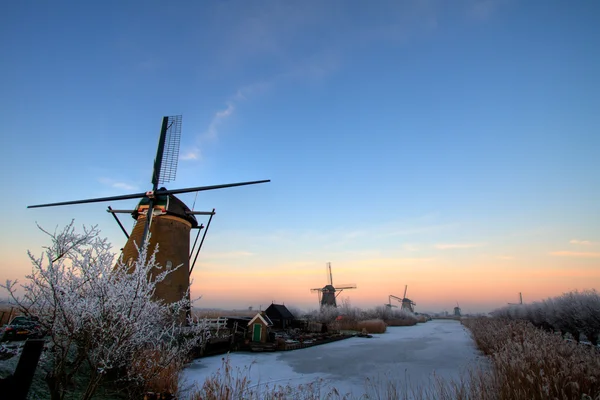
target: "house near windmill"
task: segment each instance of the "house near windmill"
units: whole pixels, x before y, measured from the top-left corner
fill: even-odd
[[[266,343],[268,340],[270,331],[273,326],[273,322],[269,318],[264,312],[259,312],[249,321],[247,325],[250,336],[252,342],[259,343]]]
[[[294,315],[293,315],[285,305],[276,304],[272,303],[265,311],[266,315],[272,323],[273,328],[278,329],[286,329],[291,328],[292,324],[295,319]]]

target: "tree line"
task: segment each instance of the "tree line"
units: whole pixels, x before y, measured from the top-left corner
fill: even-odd
[[[491,312],[494,317],[516,320],[528,320],[536,327],[553,332],[559,331],[563,337],[569,333],[578,343],[583,335],[596,347],[600,331],[600,296],[596,289],[580,291],[573,291],[541,301],[527,304],[510,305]]]

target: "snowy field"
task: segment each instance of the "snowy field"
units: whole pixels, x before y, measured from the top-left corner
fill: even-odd
[[[352,338],[328,344],[293,351],[269,353],[233,353],[229,355],[230,363],[235,373],[245,374],[251,379],[253,386],[263,385],[297,385],[310,383],[322,379],[322,393],[334,387],[342,394],[350,393],[359,398],[365,391],[365,382],[367,378],[378,382],[391,380],[405,382],[412,387],[431,384],[437,376],[446,379],[458,379],[461,372],[473,365],[482,358],[468,332],[459,322],[451,320],[435,320],[410,327],[389,327],[386,333],[376,335],[372,338]],[[197,359],[184,370],[181,377],[180,388],[184,394],[197,385],[201,386],[204,381],[222,367],[222,360],[226,355]]]

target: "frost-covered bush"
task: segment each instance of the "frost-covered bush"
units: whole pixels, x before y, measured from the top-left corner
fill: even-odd
[[[310,321],[317,322],[329,325],[333,328],[344,330],[359,330],[358,323],[362,321],[377,320],[383,320],[387,326],[411,326],[417,324],[417,322],[425,322],[427,318],[423,317],[423,321],[419,321],[416,315],[408,311],[396,308],[381,306],[364,310],[357,307],[352,307],[349,299],[344,299],[339,307],[324,306],[317,310],[312,310],[303,316]],[[335,321],[335,326],[332,325]]]
[[[52,399],[62,399],[71,391],[75,376],[85,372],[85,387],[79,388],[83,399],[91,398],[100,383],[109,373],[117,375],[126,388],[144,387],[162,368],[185,359],[191,348],[201,343],[209,332],[203,323],[192,321],[185,327],[181,326],[181,317],[189,308],[188,295],[176,303],[166,304],[154,298],[156,284],[164,280],[174,269],[165,269],[156,263],[157,248],[150,254],[146,245],[139,250],[139,256],[132,266],[125,266],[122,260],[114,261],[115,257],[107,240],[99,237],[99,231],[95,226],[77,234],[72,222],[61,231],[52,233],[44,231],[50,238],[51,243],[39,258],[28,252],[33,268],[25,283],[18,288],[17,281],[7,281],[4,286],[17,306],[24,314],[37,316],[47,335],[48,347],[46,380]]]
[[[568,333],[578,342],[582,333],[592,344],[597,345],[600,332],[600,296],[596,290],[586,290],[581,292],[574,291],[539,302],[528,304],[511,305],[491,312],[494,317],[515,320],[528,320],[535,326],[542,329],[552,331],[560,331],[563,336]]]

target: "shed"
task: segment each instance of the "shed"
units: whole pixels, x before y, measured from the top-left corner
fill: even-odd
[[[276,304],[272,303],[265,311],[266,314],[273,323],[274,327],[280,329],[285,329],[290,328],[295,318],[293,314],[283,305]]]
[[[268,336],[268,330],[273,324],[267,315],[261,313],[257,313],[248,323],[249,331],[251,335],[251,340],[254,342],[259,342],[263,343],[267,342]]]

